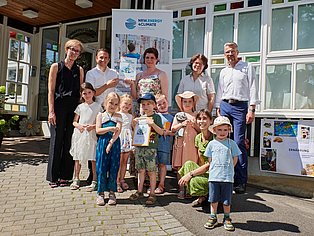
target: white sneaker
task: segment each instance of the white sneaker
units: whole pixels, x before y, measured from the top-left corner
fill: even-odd
[[[109,195],[108,205],[116,205],[116,197],[114,193],[112,192],[110,192]]]

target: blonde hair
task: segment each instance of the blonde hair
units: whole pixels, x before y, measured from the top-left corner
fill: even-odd
[[[130,102],[132,105],[133,107],[133,100],[132,96],[129,95],[129,94],[125,94],[121,96],[120,99],[120,103],[121,105],[122,101],[126,100],[130,101]],[[131,115],[132,113],[132,106],[131,109],[128,111]],[[122,110],[120,109],[119,109],[120,111]]]
[[[84,48],[82,42],[78,40],[74,39],[71,39],[66,42],[64,47],[65,51],[69,48],[72,47],[79,46],[82,52]]]
[[[109,100],[112,99],[118,99],[118,108],[121,100],[119,95],[115,92],[111,92],[106,96],[108,97],[105,97],[103,104],[103,105],[106,110],[106,106]]]
[[[156,94],[155,99],[156,97],[156,102],[161,100],[164,99],[168,102],[167,97],[163,94]]]

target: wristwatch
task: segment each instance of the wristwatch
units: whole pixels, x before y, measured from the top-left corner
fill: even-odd
[[[254,113],[256,111],[255,108],[251,108],[253,109],[250,109],[248,110]]]
[[[194,177],[193,172],[191,170],[189,173],[191,177]]]

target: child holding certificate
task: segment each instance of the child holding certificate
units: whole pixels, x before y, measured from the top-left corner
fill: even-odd
[[[147,170],[149,176],[150,182],[150,189],[156,189],[156,163],[157,151],[159,135],[163,135],[164,132],[162,126],[162,122],[160,116],[153,111],[156,105],[156,101],[155,96],[149,93],[146,93],[138,99],[138,103],[141,105],[144,115],[143,115],[135,120],[134,121],[133,125],[136,125],[134,132],[133,144],[135,147],[135,167],[138,172],[138,191],[130,196],[130,200],[136,200],[143,197],[143,186],[145,178],[145,174]],[[146,205],[155,205],[156,197],[154,191],[151,191],[149,196],[146,202]]]

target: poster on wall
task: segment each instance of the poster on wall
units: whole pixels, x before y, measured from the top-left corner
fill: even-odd
[[[130,88],[123,82],[124,78],[135,79],[135,75],[141,71],[145,70],[145,66],[143,63],[143,54],[146,49],[152,47],[157,49],[159,53],[159,60],[157,66],[157,68],[166,72],[169,80],[171,82],[172,68],[172,11],[166,10],[147,10],[113,9],[112,12],[112,46],[111,59],[113,66],[113,68],[119,72],[120,83],[118,85],[116,89],[117,93],[121,94],[130,92]],[[169,91],[171,91],[171,83],[169,83]]]
[[[289,120],[267,119],[263,119],[261,122],[261,131],[260,169],[263,171],[268,171],[285,174],[304,176],[314,177],[314,120]]]

